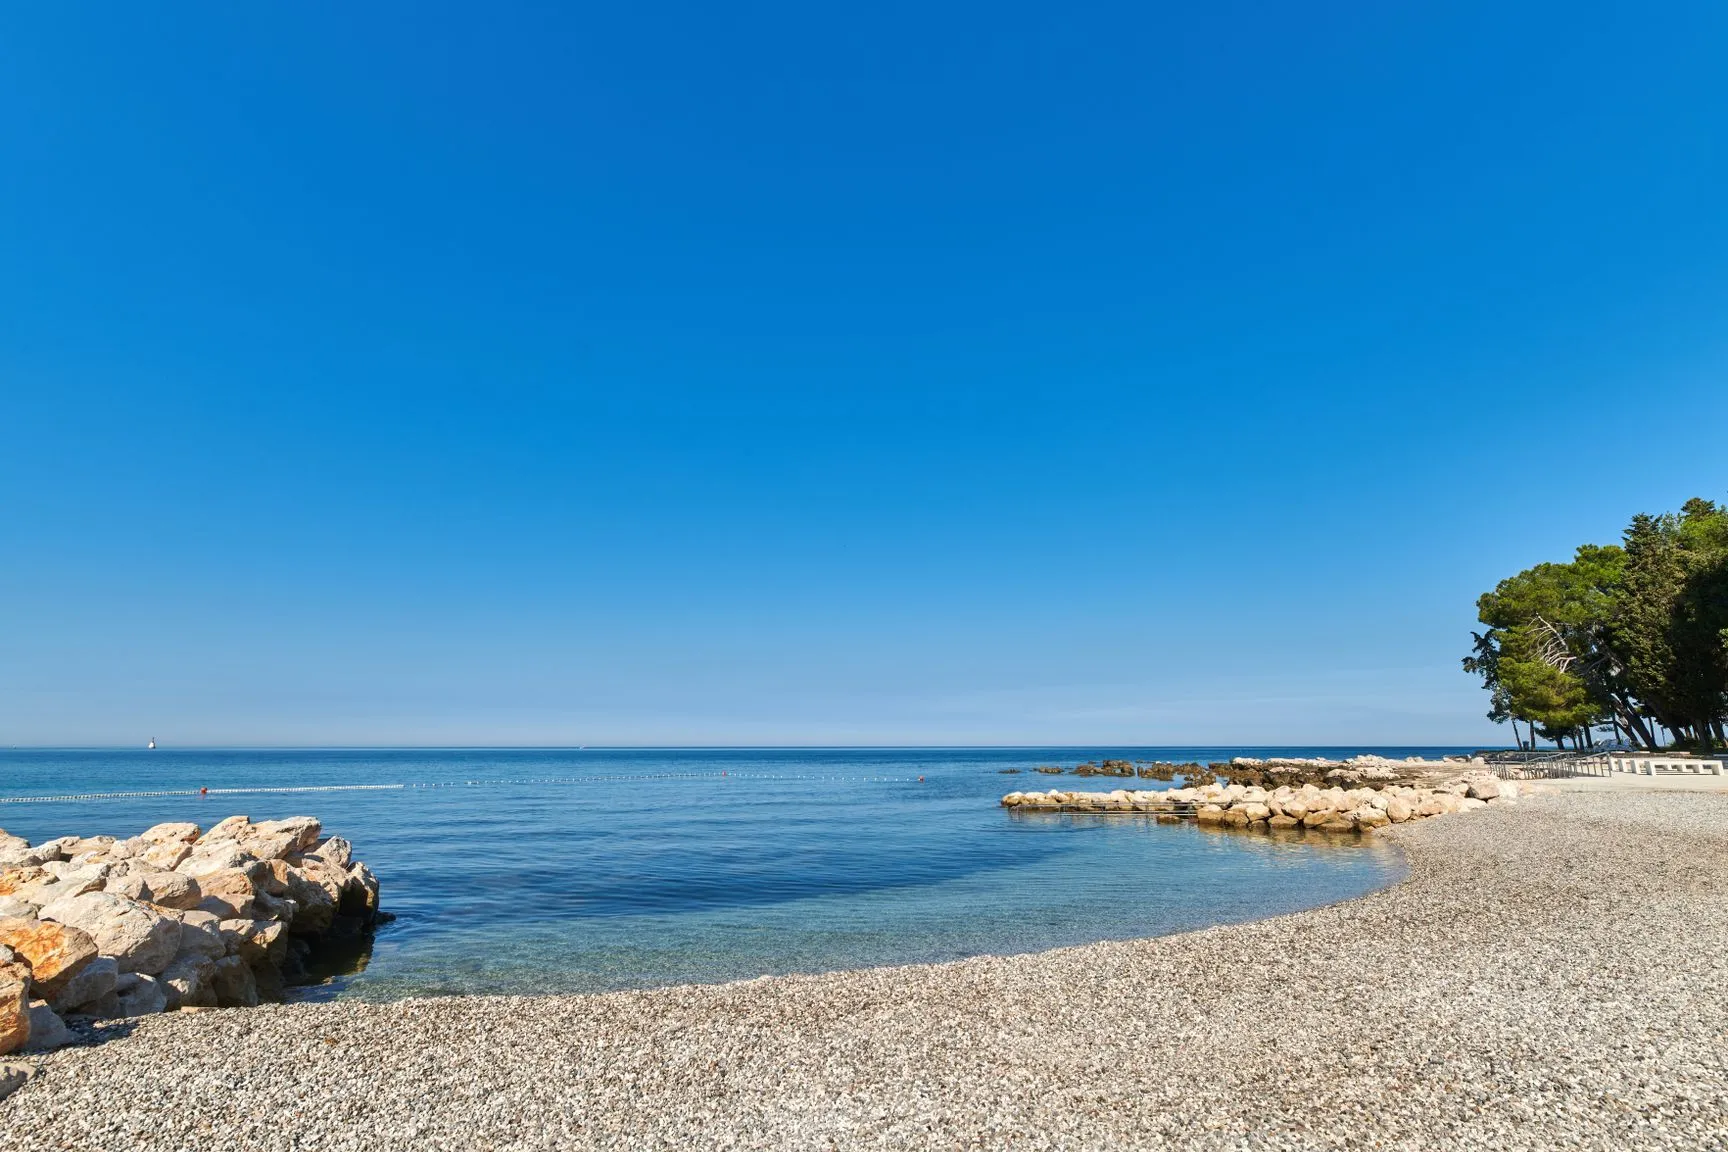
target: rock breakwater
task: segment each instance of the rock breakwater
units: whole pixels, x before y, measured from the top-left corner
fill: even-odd
[[[1117,813],[1155,815],[1162,823],[1191,819],[1205,825],[1263,830],[1316,830],[1326,833],[1359,833],[1396,823],[1517,802],[1518,794],[1514,785],[1483,773],[1429,787],[1394,784],[1348,788],[1312,784],[1282,785],[1270,789],[1255,785],[1217,783],[1161,790],[1116,790],[1108,793],[1053,790],[1042,792],[1011,792],[1002,798],[1001,805],[1012,810],[1081,813]]]
[[[1172,781],[1179,779],[1187,786],[1194,787],[1217,783],[1269,787],[1311,783],[1321,786],[1353,787],[1364,784],[1419,783],[1454,774],[1465,766],[1481,767],[1484,761],[1455,755],[1432,760],[1412,756],[1400,760],[1369,753],[1343,759],[1289,757],[1260,758],[1242,757],[1207,763],[1110,759],[1083,762],[1069,769],[1054,765],[1040,765],[1034,770],[1049,775],[1073,774],[1084,777],[1104,776]]]
[[[162,823],[133,838],[67,836],[36,845],[0,831],[0,1053],[50,1049],[71,1041],[66,1020],[128,1018],[178,1009],[251,1006],[281,998],[284,986],[305,980],[307,960],[319,944],[367,934],[378,920],[379,881],[343,838],[323,836],[319,820],[305,816],[259,823],[234,815],[205,830],[192,823]]]

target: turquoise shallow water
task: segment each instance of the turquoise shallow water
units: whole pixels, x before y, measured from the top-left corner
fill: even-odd
[[[1108,757],[1204,761],[1242,754],[1348,755],[1364,749],[1093,749],[0,751],[0,797],[198,789],[405,783],[401,789],[0,803],[0,826],[34,841],[68,833],[129,835],[164,819],[210,822],[237,811],[261,820],[308,812],[348,839],[382,879],[384,907],[398,917],[380,930],[364,967],[308,994],[375,998],[434,993],[593,991],[1028,951],[1100,940],[1163,934],[1286,912],[1357,896],[1402,876],[1400,854],[1377,841],[1294,840],[1156,824],[1146,818],[1008,813],[995,803],[1008,790],[1064,786],[1109,789],[1124,781],[1033,775],[1032,767]],[[1374,749],[1393,756],[1455,749]]]

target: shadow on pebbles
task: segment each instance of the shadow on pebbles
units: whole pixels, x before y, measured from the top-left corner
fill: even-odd
[[[1100,944],[1035,955],[585,997],[439,999],[269,1007],[145,1018],[122,1035],[41,1058],[35,1077],[0,1105],[0,1149],[523,1149],[588,1147],[881,1148],[1075,1148],[1728,1149],[1728,796],[1564,794],[1393,830],[1412,861],[1407,882],[1356,901],[1266,921],[1146,941]]]

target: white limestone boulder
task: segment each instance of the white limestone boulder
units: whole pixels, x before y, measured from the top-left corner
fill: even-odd
[[[122,972],[135,972],[153,975],[162,971],[173,959],[179,949],[181,925],[174,917],[140,902],[110,892],[91,892],[47,905],[41,911],[40,918],[76,927],[93,937],[101,954],[115,957]]]

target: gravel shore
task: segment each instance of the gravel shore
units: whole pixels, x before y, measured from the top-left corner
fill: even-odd
[[[1409,881],[1364,899],[1272,920],[1147,941],[1101,944],[1035,955],[590,997],[429,999],[381,1005],[303,1005],[162,1016],[129,1024],[130,1034],[45,1057],[37,1077],[0,1106],[0,1149],[526,1149],[587,1147],[872,1148],[1087,1148],[1728,1149],[1728,795],[1574,793],[1398,827],[1390,833],[1410,854]]]

